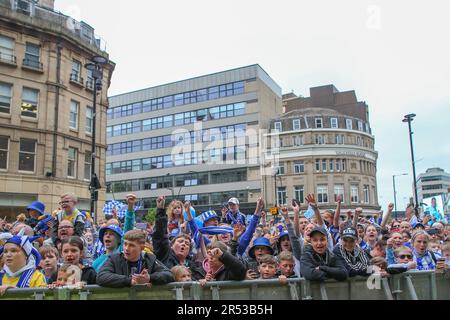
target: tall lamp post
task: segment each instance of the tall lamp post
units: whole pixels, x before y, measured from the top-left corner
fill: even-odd
[[[406,173],[402,173],[404,174],[394,175],[392,176],[393,180],[393,184],[394,196],[394,210],[396,213],[397,214],[396,196],[396,192],[395,177],[399,176],[403,176],[408,174]]]
[[[101,187],[99,180],[95,172],[96,144],[96,117],[97,113],[96,109],[97,97],[97,91],[100,91],[102,88],[102,66],[107,64],[108,60],[102,56],[94,56],[89,63],[85,64],[85,68],[91,71],[93,80],[93,105],[92,130],[91,153],[91,180],[89,188],[91,193],[90,206],[90,211],[93,216],[94,222],[97,222],[97,213],[96,206],[98,198],[98,191]]]
[[[415,165],[414,154],[412,136],[413,133],[411,127],[411,123],[416,115],[416,114],[412,113],[404,116],[404,118],[402,122],[408,123],[409,134],[410,144],[411,157],[413,173],[414,190],[415,208],[415,213],[417,218],[419,218],[418,205],[417,185],[416,176]]]

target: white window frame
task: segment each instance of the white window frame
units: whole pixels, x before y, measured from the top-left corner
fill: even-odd
[[[9,100],[8,104],[9,102],[8,112],[0,112],[1,113],[7,114],[11,114],[11,105],[13,93],[12,91],[13,85],[8,83],[2,82],[0,82],[0,85],[6,87],[4,88],[9,87],[9,96],[4,95],[0,95],[0,99],[1,98],[5,100],[4,104],[5,102],[6,104],[6,100]],[[7,107],[3,106],[1,107],[7,109],[5,108]]]
[[[359,186],[357,185],[351,185],[350,188],[350,199],[351,203],[359,203]],[[355,202],[355,198],[356,196],[356,200]]]
[[[317,203],[327,203],[329,202],[328,195],[328,185],[317,185]],[[326,198],[326,199],[323,198],[327,197]]]
[[[329,172],[334,172],[334,159],[329,159]]]
[[[294,192],[293,199],[295,199],[300,202],[298,203],[303,203],[304,201],[304,196],[305,192],[304,185],[297,185],[295,186],[294,187]],[[303,194],[303,197],[301,197],[301,194]]]
[[[346,119],[346,129],[349,130],[353,130],[353,123],[352,119]]]
[[[315,119],[315,128],[323,128],[323,119],[318,117],[316,118]],[[319,125],[320,122],[320,127]]]
[[[326,159],[322,159],[321,166],[322,172],[327,172],[328,167],[327,162],[327,160]]]
[[[70,104],[69,121],[69,128],[74,130],[78,130],[78,120],[80,105],[80,103],[76,101],[72,100],[71,100]],[[72,116],[73,112],[75,115],[75,127],[72,126]],[[73,106],[76,106],[75,114],[72,110],[72,109]]]
[[[370,202],[370,189],[369,185],[364,185],[363,188],[363,194],[364,200],[363,198],[364,203],[369,204]]]
[[[338,118],[332,117],[334,118],[330,118],[330,124],[331,128],[338,128]]]
[[[298,160],[294,161],[294,173],[298,174],[299,173],[304,173],[305,171],[304,165],[304,161],[302,160]],[[298,162],[300,163],[295,163]],[[302,169],[304,170],[301,170]]]
[[[344,203],[345,189],[345,188],[344,184],[335,184],[334,187],[334,199],[336,203],[337,197],[339,195],[341,195],[341,203]]]
[[[3,137],[7,139],[7,149],[0,149],[0,151],[5,152],[6,152],[6,167],[4,168],[0,168],[0,172],[1,171],[3,172],[8,171],[9,165],[9,155],[10,141],[10,137],[6,136],[0,136],[1,137]]]
[[[19,172],[28,173],[35,173],[36,169],[37,146],[37,141],[33,139],[21,138],[19,141],[19,153],[18,170]],[[20,167],[20,156],[21,152],[23,154],[32,154],[34,157],[33,166],[33,170],[31,171],[25,170],[21,170]],[[34,152],[25,151],[21,151],[21,140],[27,140],[34,141]]]
[[[91,180],[91,174],[92,160],[92,156],[91,151],[87,151],[85,152],[84,163],[84,180],[89,181]],[[89,161],[90,162],[86,161],[88,158],[88,154],[89,156]],[[88,165],[89,170],[86,170],[87,168]],[[87,172],[89,177],[87,179]]]
[[[21,114],[20,112],[21,117],[25,117],[33,119],[38,119],[39,111],[39,107],[40,91],[37,89],[27,87],[23,87],[22,89],[21,108]],[[36,110],[35,117],[33,117],[26,115],[22,114],[23,110],[22,111],[22,107],[24,103],[28,103],[33,104],[34,102],[36,106]],[[33,101],[24,99],[24,94],[26,90],[36,93],[36,101]]]
[[[77,175],[77,149],[69,146],[67,156],[68,154],[67,166],[68,164],[67,171],[67,177],[69,178],[73,178],[75,179]],[[71,175],[69,174],[70,166],[71,161],[73,161],[73,175]],[[70,157],[70,151],[73,150],[74,150],[74,157],[72,160]]]
[[[319,159],[315,159],[315,170],[316,172],[320,172],[321,166],[321,160]]]
[[[275,122],[274,123],[274,130],[277,131],[282,132],[282,123],[281,121],[277,121]],[[277,128],[278,127],[280,128]]]
[[[300,120],[301,119],[294,119],[292,120],[293,130],[299,130],[301,129]]]
[[[25,46],[25,59],[27,59],[27,54],[28,56],[37,57],[37,60],[29,59],[28,60],[32,61],[33,63],[37,63],[37,65],[36,67],[39,68],[40,63],[41,47],[39,44],[31,43],[32,42],[27,42]],[[27,51],[28,48],[32,46],[37,47],[38,49],[38,53],[37,55],[33,53]],[[31,63],[31,66],[30,64],[27,66],[30,66],[34,67]]]
[[[92,134],[93,130],[93,107],[87,106],[86,109],[86,121],[85,132],[88,134]],[[90,109],[91,117],[88,117],[88,112]],[[90,130],[87,129],[89,128],[88,124],[90,120]]]
[[[15,39],[2,35],[0,35],[0,56],[0,60],[12,62],[10,63],[16,63],[15,58],[14,60],[15,54]],[[11,47],[3,46],[1,44],[10,41]],[[7,56],[9,55],[11,56],[10,59],[5,59],[1,56],[4,54]]]
[[[358,121],[358,130],[360,131],[364,131],[363,124],[363,122],[362,121]]]
[[[276,202],[277,200],[277,205],[286,205],[287,203],[287,188],[283,186],[284,187],[277,187],[277,197]],[[281,202],[280,201],[280,200],[285,200]],[[282,203],[283,202],[285,203]]]

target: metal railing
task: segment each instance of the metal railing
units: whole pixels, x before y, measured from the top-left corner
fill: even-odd
[[[425,300],[450,300],[450,279],[445,274],[437,274],[433,271],[411,271],[405,273],[383,278],[376,276],[369,278],[357,277],[341,282],[330,280],[321,283],[308,281],[303,278],[288,279],[288,285],[281,285],[277,279],[265,280],[235,281],[218,281],[209,282],[203,287],[197,282],[176,282],[161,286],[154,286],[150,289],[141,287],[114,289],[90,285],[80,289],[59,288],[55,289],[36,288],[18,289],[9,289],[4,296],[0,296],[0,300],[91,300],[150,300],[154,299],[163,300],[298,300],[413,300],[421,299]]]
[[[24,58],[26,59],[23,59],[23,66],[34,69],[42,71],[43,69],[43,63],[40,63],[42,62],[36,60],[28,59]]]

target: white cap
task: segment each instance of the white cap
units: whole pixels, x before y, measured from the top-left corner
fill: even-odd
[[[228,201],[228,203],[232,203],[238,205],[239,205],[239,200],[237,198],[233,197],[234,198],[230,198]]]

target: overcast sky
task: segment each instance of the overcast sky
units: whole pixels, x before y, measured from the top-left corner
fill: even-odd
[[[450,171],[450,35],[449,1],[384,1],[348,0],[344,1],[254,0],[150,0],[109,1],[105,0],[56,0],[56,9],[86,22],[95,28],[95,32],[105,40],[110,58],[117,64],[108,94],[113,95],[206,74],[257,63],[261,65],[282,88],[284,93],[293,92],[309,97],[309,88],[333,83],[340,91],[355,90],[358,100],[368,103],[371,125],[375,139],[375,148],[379,152],[377,177],[380,203],[384,210],[389,201],[393,201],[392,175],[406,172],[410,175],[396,178],[398,208],[402,209],[412,194],[412,174],[407,125],[401,121],[404,115],[412,112],[418,114],[413,123],[417,175],[434,165]]]

